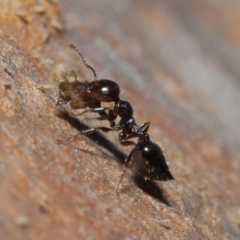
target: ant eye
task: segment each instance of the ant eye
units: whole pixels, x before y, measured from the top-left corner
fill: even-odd
[[[167,164],[163,153],[160,147],[156,144],[151,141],[147,142],[143,141],[142,142],[138,142],[132,154],[132,164],[138,173],[150,179],[154,180],[158,180],[165,181],[174,179],[169,169]]]

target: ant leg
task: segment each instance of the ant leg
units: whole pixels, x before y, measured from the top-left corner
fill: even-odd
[[[70,48],[75,50],[78,54],[82,60],[85,66],[91,70],[93,72],[94,76],[94,80],[97,80],[97,74],[95,70],[92,65],[88,64],[87,60],[86,59],[83,55],[81,51],[75,46],[72,44],[69,45]]]
[[[118,136],[119,141],[122,146],[128,146],[136,144],[132,141],[128,141],[127,139],[132,138],[128,136],[127,138],[123,133],[124,132],[120,132]]]
[[[55,102],[56,106],[67,105],[68,105],[72,102],[70,101],[66,101],[59,98],[59,100],[58,98],[56,104]]]
[[[106,120],[106,119],[102,117],[100,117],[88,118],[88,117],[85,119],[90,120],[97,120],[101,121]]]
[[[118,117],[117,116],[112,109],[105,107],[107,108],[102,108],[103,110],[96,111],[94,112],[99,112],[97,113],[101,116],[100,117],[90,118],[90,120],[95,120],[93,119],[101,120],[105,120],[109,121],[111,128],[113,128],[117,125],[116,124],[114,120]],[[105,111],[106,110],[108,110],[108,113]],[[101,109],[101,108],[97,108],[100,109]]]
[[[122,146],[126,146],[135,145],[135,142],[131,141],[120,141],[120,143]]]
[[[132,149],[130,153],[125,160],[124,168],[122,174],[118,183],[115,192],[116,190],[116,194],[118,195],[119,198],[119,192],[118,192],[120,184],[123,178],[128,167],[131,162],[132,158],[132,155],[135,149],[136,148]]]
[[[59,142],[66,142],[75,138],[80,135],[85,135],[93,132],[97,130],[100,130],[104,132],[107,132],[115,130],[114,128],[100,127],[94,127],[96,128],[92,128],[84,130],[64,140],[59,140]]]
[[[38,89],[42,91],[52,89],[56,87],[53,85],[48,85],[42,84],[34,83],[35,87]]]
[[[137,137],[137,134],[134,132],[127,135],[122,132],[120,132],[118,136],[119,141],[122,146],[126,146],[135,145],[135,142],[132,141],[128,141],[128,139],[132,138]]]
[[[84,110],[84,111],[80,113],[72,112],[71,110],[71,115],[74,116],[79,116],[89,112],[93,112],[98,113],[105,112],[105,110],[109,110],[109,107],[99,107],[97,108],[89,108]]]
[[[92,128],[85,130],[81,131],[82,134],[88,134],[97,130],[103,131],[104,132],[108,132],[116,130],[114,128],[102,127],[94,127],[96,128]]]

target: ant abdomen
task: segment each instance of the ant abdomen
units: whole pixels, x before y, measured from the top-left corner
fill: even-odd
[[[149,140],[150,141],[140,141],[136,144],[134,149],[132,150],[131,163],[138,173],[145,177],[153,180],[164,181],[170,180],[174,179],[172,175],[166,162],[165,157],[160,147],[155,143]]]

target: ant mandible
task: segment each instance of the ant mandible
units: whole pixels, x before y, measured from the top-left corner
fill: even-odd
[[[84,65],[92,71],[94,76],[94,81],[79,81],[74,71],[73,70],[70,74],[66,73],[62,76],[63,80],[59,85],[59,96],[57,104],[69,104],[72,109],[86,109],[79,114],[74,114],[75,116],[90,112],[94,112],[100,114],[99,120],[108,120],[110,124],[110,128],[104,127],[91,128],[81,132],[84,134],[92,132],[96,130],[100,130],[106,132],[113,131],[120,131],[118,137],[120,144],[124,146],[135,145],[125,160],[125,167],[119,182],[115,191],[118,193],[118,188],[129,165],[132,164],[138,173],[146,178],[154,180],[165,181],[174,179],[170,171],[166,162],[165,157],[161,149],[157,144],[150,140],[150,136],[147,132],[151,122],[145,122],[138,127],[133,116],[133,109],[130,103],[119,98],[120,88],[116,82],[106,79],[97,80],[97,75],[95,70],[91,65],[87,63],[86,59],[78,48],[71,44],[68,46],[75,50],[83,61]],[[106,107],[101,107],[101,102],[114,102],[114,108]],[[137,143],[128,140],[132,138],[138,138]],[[114,123],[118,116],[120,119],[118,124]]]

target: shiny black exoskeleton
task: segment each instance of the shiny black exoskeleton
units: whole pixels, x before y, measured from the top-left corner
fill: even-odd
[[[102,127],[93,128],[83,131],[83,133],[88,133],[97,130],[101,130],[105,132],[113,131],[119,131],[119,136],[118,134],[120,144],[124,146],[131,145],[135,145],[128,156],[125,161],[125,168],[118,184],[117,190],[121,181],[128,166],[131,165],[135,168],[137,172],[147,178],[154,180],[165,181],[174,179],[169,169],[162,151],[158,145],[150,140],[150,136],[147,132],[151,123],[146,122],[139,126],[138,127],[133,116],[133,109],[130,103],[119,98],[120,92],[120,86],[114,81],[105,79],[97,80],[97,76],[96,72],[92,66],[88,64],[86,60],[78,48],[71,44],[70,48],[74,49],[79,55],[87,68],[91,69],[94,75],[95,80],[91,82],[87,81],[78,81],[76,74],[72,71],[70,74],[66,73],[62,76],[62,81],[59,85],[59,95],[58,104],[69,104],[72,109],[85,109],[82,113],[74,115],[80,115],[89,112],[94,112],[100,114],[99,120],[108,120],[110,124],[110,128]],[[114,108],[104,107],[100,106],[102,102],[114,102]],[[138,138],[137,144],[128,140],[132,138]],[[115,119],[119,116],[120,120],[116,125]]]

